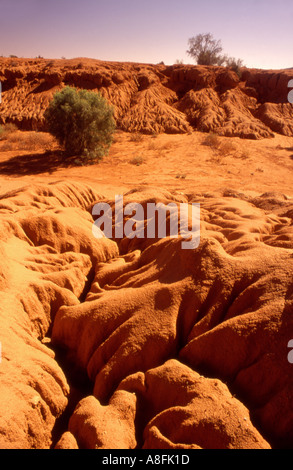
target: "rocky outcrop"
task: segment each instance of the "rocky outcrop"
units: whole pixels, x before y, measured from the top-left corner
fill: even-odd
[[[51,61],[43,59],[33,60],[0,58],[0,80],[3,86],[2,102],[0,106],[0,123],[11,121],[16,123],[21,129],[46,130],[43,114],[54,93],[67,85],[96,91],[101,93],[114,107],[117,126],[124,131],[148,133],[186,133],[195,129],[206,132],[214,132],[222,135],[253,139],[273,137],[276,132],[292,137],[293,109],[287,98],[289,80],[293,78],[293,69],[281,71],[267,71],[243,69],[241,78],[233,71],[224,67],[181,65],[170,66],[145,64],[108,62],[86,59],[58,60]]]

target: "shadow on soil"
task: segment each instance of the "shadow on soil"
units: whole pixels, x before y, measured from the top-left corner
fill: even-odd
[[[4,161],[0,162],[0,174],[3,174],[13,176],[34,175],[48,172],[51,173],[61,168],[67,168],[77,165],[73,162],[77,157],[66,157],[63,152],[59,151],[52,151],[34,154],[16,156]]]

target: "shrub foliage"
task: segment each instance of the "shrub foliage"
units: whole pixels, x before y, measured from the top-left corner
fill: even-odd
[[[113,109],[99,93],[85,90],[78,90],[70,87],[66,87],[54,95],[53,99],[46,110],[44,116],[50,133],[55,136],[59,143],[64,147],[65,151],[68,155],[76,155],[82,157],[82,159],[95,161],[100,159],[107,154],[111,144],[115,127],[115,122],[113,114]]]

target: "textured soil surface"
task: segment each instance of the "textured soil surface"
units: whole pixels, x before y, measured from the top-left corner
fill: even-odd
[[[292,186],[293,148],[292,105],[286,103],[287,85],[291,71],[244,71],[245,81],[223,68],[107,63],[82,59],[71,61],[55,61],[15,59],[0,59],[0,79],[3,84],[3,99],[0,109],[2,122],[12,121],[22,128],[0,140],[0,338],[2,355],[0,365],[0,449],[37,449],[263,449],[293,447],[293,366],[288,360],[288,343],[293,337],[293,193]],[[66,84],[101,90],[114,105],[119,128],[108,156],[95,165],[82,166],[72,159],[64,159],[54,139],[44,132],[42,114],[53,92]],[[140,202],[144,208],[149,203],[201,203],[201,237],[198,249],[182,250],[182,238],[98,239],[93,236],[93,206],[98,202],[114,203],[115,195],[123,194],[124,204]],[[203,131],[214,131],[221,136],[213,140]]]
[[[215,132],[220,135],[254,139],[273,137],[274,132],[293,137],[293,113],[292,106],[288,101],[288,81],[293,78],[293,69],[278,71],[269,71],[242,69],[240,77],[233,71],[224,67],[181,65],[170,66],[146,64],[105,62],[87,59],[55,60],[38,59],[34,60],[0,58],[0,78],[3,88],[3,99],[0,122],[13,121],[23,129],[45,130],[43,114],[54,93],[66,86],[99,91],[115,107],[115,118],[120,129],[129,132],[142,132],[150,134],[164,132],[169,134],[189,132],[193,129],[206,132]]]

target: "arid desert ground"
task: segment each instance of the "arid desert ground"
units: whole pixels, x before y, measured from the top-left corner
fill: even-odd
[[[1,351],[0,374],[0,449],[262,449],[293,448],[293,371],[288,344],[293,338],[293,186],[293,105],[288,102],[288,81],[293,78],[293,70],[267,70],[243,69],[241,77],[225,67],[104,62],[88,59],[60,60],[0,58],[0,80],[2,84],[2,102],[0,106],[0,125],[14,124],[0,141],[0,335]],[[54,93],[67,85],[99,92],[114,106],[117,129],[108,157],[93,165],[84,164],[77,158],[65,159],[56,141],[46,130],[43,114]],[[128,239],[96,239],[93,235],[92,207],[98,202],[113,204],[116,195],[123,195],[125,203],[201,203],[200,245],[194,250],[183,250],[180,238]]]

